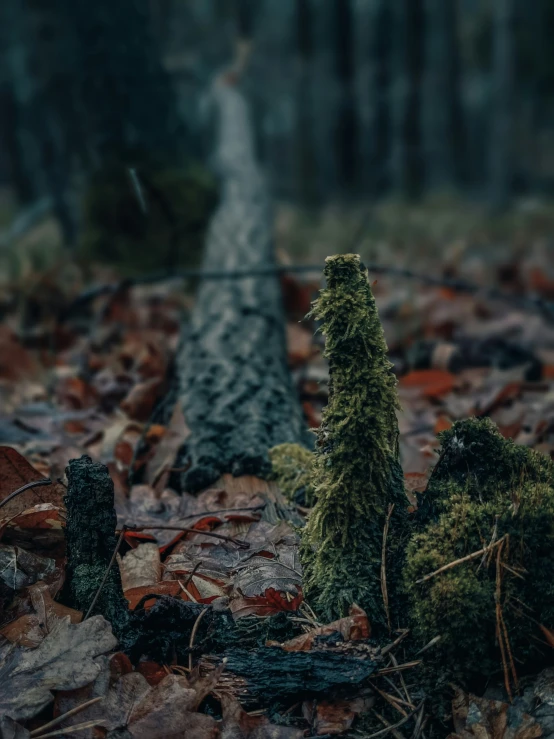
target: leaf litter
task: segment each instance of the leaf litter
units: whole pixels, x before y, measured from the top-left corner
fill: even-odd
[[[296,527],[274,515],[284,503],[267,482],[252,480],[237,484],[227,479],[196,497],[174,491],[175,456],[189,433],[179,405],[170,401],[169,371],[177,348],[182,314],[190,307],[181,290],[171,284],[123,289],[105,304],[96,299],[78,319],[64,318],[63,330],[46,319],[31,342],[17,330],[17,320],[0,332],[0,506],[0,582],[2,653],[1,737],[41,736],[53,720],[63,734],[84,737],[109,736],[125,730],[132,737],[183,736],[249,739],[336,735],[350,731],[357,715],[372,713],[391,736],[404,735],[394,722],[410,717],[421,727],[426,721],[417,690],[401,677],[403,633],[391,633],[391,650],[368,653],[372,627],[361,608],[333,624],[319,624],[303,599]],[[530,316],[487,298],[486,292],[468,295],[441,288],[408,289],[385,276],[374,287],[396,372],[403,409],[399,415],[401,455],[409,497],[423,490],[436,460],[436,434],[469,415],[491,416],[505,436],[554,457],[554,329],[547,316]],[[118,526],[124,541],[117,558],[129,607],[155,619],[175,601],[194,611],[194,625],[206,608],[211,612],[197,624],[197,644],[190,645],[193,673],[178,650],[168,662],[157,663],[143,656],[134,666],[119,652],[108,623],[98,616],[86,619],[57,600],[64,584],[64,469],[70,459],[85,454],[107,465],[115,485]],[[323,653],[364,663],[369,676],[347,687],[338,679],[325,693],[288,697],[289,706],[269,707],[256,691],[256,677],[231,672],[226,662],[205,660],[202,651],[212,613],[230,613],[230,622],[245,628],[238,646],[256,647],[259,658],[285,652],[314,661]],[[287,331],[290,365],[310,426],[318,426],[328,394],[327,371],[313,326],[297,322],[309,302],[308,287],[287,276],[285,292],[290,318]],[[455,737],[487,736],[493,739],[542,736],[550,693],[535,689],[533,705],[513,719],[512,708],[504,701],[456,693],[453,705]],[[542,281],[516,264],[513,289],[541,290]],[[297,663],[303,686],[320,678],[316,666]],[[16,489],[50,477],[53,484],[28,489],[7,500]],[[376,708],[376,699],[385,700],[390,713]],[[301,500],[291,517],[304,515]],[[463,259],[448,269],[463,272]],[[240,648],[228,657],[240,662]],[[64,720],[65,713],[85,706]],[[74,298],[64,291],[68,306]]]

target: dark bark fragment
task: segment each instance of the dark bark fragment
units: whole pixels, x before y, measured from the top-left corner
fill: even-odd
[[[83,456],[79,459],[71,460],[66,470],[68,481],[68,491],[65,501],[67,509],[66,535],[67,549],[67,560],[65,593],[69,604],[86,614],[92,603],[109,567],[117,542],[115,533],[117,520],[114,505],[114,486],[105,465],[93,462],[89,456]],[[102,614],[111,624],[114,632],[119,639],[125,641],[128,635],[129,614],[121,583],[119,569],[115,563],[110,570],[91,615]]]
[[[227,670],[246,678],[249,692],[263,696],[264,700],[289,697],[293,695],[297,697],[323,693],[337,686],[355,685],[368,678],[376,669],[375,661],[325,650],[306,652],[287,652],[279,648],[270,647],[254,650],[236,649],[227,651]]]
[[[184,451],[184,461],[191,466],[184,476],[184,488],[193,492],[209,486],[223,473],[266,477],[271,471],[267,450],[282,442],[301,443],[308,434],[287,366],[283,313],[279,280],[275,275],[203,281],[199,291],[189,334],[179,355],[180,396],[186,421],[192,433]],[[266,267],[274,264],[269,196],[255,159],[250,121],[244,98],[230,87],[218,86],[214,92],[214,103],[219,125],[215,159],[222,181],[221,203],[211,223],[203,266],[227,269]]]

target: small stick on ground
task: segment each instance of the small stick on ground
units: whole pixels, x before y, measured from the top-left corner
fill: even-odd
[[[124,526],[121,531],[109,563],[104,576],[92,601],[83,619],[86,620],[91,614],[102,591],[102,589],[109,575],[111,569],[114,563],[125,533],[126,527]]]
[[[381,587],[389,634],[392,632],[391,625],[389,604],[387,584],[386,563],[386,546],[389,527],[392,514],[395,506],[394,504],[389,504],[388,511],[383,531],[382,553],[381,560]]]
[[[364,739],[378,739],[378,737],[383,737],[407,723],[409,719],[410,719],[414,716],[420,711],[423,704],[422,700],[419,705],[412,712],[395,724],[388,727],[382,730],[368,736]]]
[[[234,544],[243,549],[250,549],[250,543],[234,538],[215,533],[215,532],[199,530],[191,527],[164,525],[145,525],[143,526],[139,526],[127,527],[127,531],[160,530],[171,530],[199,534],[229,542]]]
[[[500,545],[505,541],[506,535],[491,545],[463,557],[449,563],[417,580],[416,583],[419,584],[423,583],[442,573],[451,569],[458,565],[474,559],[488,552],[492,549]]]
[[[44,479],[30,482],[17,489],[8,495],[7,497],[0,501],[0,508],[2,507],[15,497],[29,489],[35,488],[35,487],[51,485],[53,484],[51,479],[47,478],[48,479]]]
[[[201,621],[205,615],[210,609],[206,608],[201,611],[196,620],[193,627],[190,638],[189,645],[189,650],[193,649],[195,637],[199,627]],[[193,652],[189,651],[189,670],[192,670],[192,653]]]
[[[102,700],[103,700],[104,696],[100,696],[91,699],[58,716],[46,724],[30,732],[31,739],[38,737],[48,730],[60,724],[60,723]]]

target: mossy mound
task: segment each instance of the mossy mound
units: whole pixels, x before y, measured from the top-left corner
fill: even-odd
[[[442,447],[440,460],[422,501],[423,523],[420,531],[413,536],[408,547],[405,580],[410,599],[410,614],[415,635],[422,646],[440,634],[441,640],[425,657],[435,685],[452,679],[469,688],[497,673],[508,675],[513,686],[516,680],[511,665],[519,673],[554,657],[550,647],[544,644],[539,625],[554,629],[554,465],[547,457],[503,438],[491,420],[469,419],[455,424],[440,436]],[[476,555],[421,582],[422,578],[472,553]]]
[[[217,200],[216,185],[209,173],[199,165],[178,166],[149,161],[133,164],[135,175],[131,173],[129,166],[119,163],[102,168],[92,178],[84,202],[83,251],[85,258],[115,264],[126,273],[133,274],[144,271],[172,269],[179,265],[196,264],[199,260],[206,227]]]
[[[315,302],[312,315],[321,322],[326,341],[325,354],[329,361],[330,379],[329,403],[323,413],[323,421],[319,430],[314,469],[314,489],[317,501],[304,530],[301,552],[307,598],[321,618],[329,621],[347,614],[351,604],[356,603],[365,609],[374,627],[387,624],[388,618],[382,582],[382,556],[383,532],[391,509],[386,568],[389,600],[393,604],[400,537],[398,533],[400,524],[405,518],[407,502],[398,454],[398,439],[396,379],[387,356],[387,347],[366,271],[357,254],[332,256],[326,260],[325,275],[328,284]]]
[[[314,454],[303,446],[291,443],[285,443],[272,448],[269,452],[270,459],[272,466],[272,479],[276,481],[280,489],[288,500],[294,501],[302,505],[310,506],[314,503],[313,472]]]

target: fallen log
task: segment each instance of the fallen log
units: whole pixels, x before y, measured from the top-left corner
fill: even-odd
[[[241,94],[222,79],[214,85],[212,101],[217,123],[214,163],[221,182],[221,201],[209,228],[203,266],[225,270],[252,269],[262,272],[240,280],[203,281],[198,292],[189,330],[178,356],[180,401],[191,434],[181,454],[180,466],[184,466],[183,488],[193,493],[207,487],[225,473],[266,477],[271,469],[267,451],[281,442],[312,443],[287,367],[283,312],[279,278],[276,272],[272,241],[270,203],[267,187],[256,161],[247,106]]]

